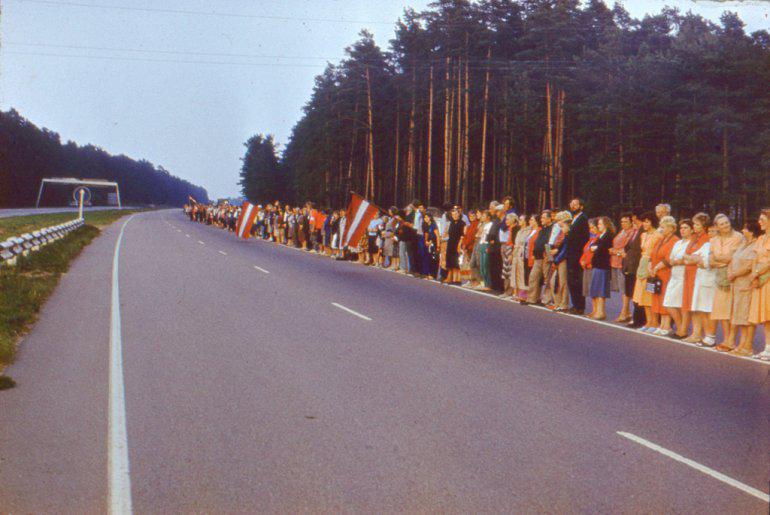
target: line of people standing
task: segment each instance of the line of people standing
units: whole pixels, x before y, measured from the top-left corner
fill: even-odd
[[[615,322],[644,331],[745,356],[753,355],[754,328],[764,325],[766,342],[770,336],[770,241],[767,233],[770,210],[763,210],[757,220],[745,223],[740,232],[734,229],[728,216],[719,213],[713,220],[705,212],[676,221],[668,204],[659,204],[653,212],[627,212],[620,216],[618,229],[609,217],[588,218],[581,199],[573,199],[566,210],[547,210],[527,216],[517,214],[511,197],[492,202],[484,209],[463,210],[462,206],[448,205],[441,209],[429,208],[417,199],[402,209],[393,206],[373,219],[359,241],[342,244],[347,223],[345,210],[316,210],[311,202],[297,208],[277,203],[258,207],[251,235],[342,259],[349,259],[419,277],[485,291],[522,304],[543,305],[556,311],[607,320],[607,302],[613,290],[619,293],[622,308]],[[240,208],[216,206],[186,206],[190,218],[234,231]],[[769,348],[756,357],[770,360]],[[717,326],[722,328],[722,341],[717,343]]]

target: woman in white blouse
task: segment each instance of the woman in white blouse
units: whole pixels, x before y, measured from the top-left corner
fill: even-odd
[[[692,337],[688,339],[692,343],[701,343],[706,346],[713,347],[716,343],[716,322],[711,320],[710,315],[713,305],[716,281],[715,270],[709,267],[710,243],[706,243],[689,257],[691,263],[697,264],[698,269],[695,278],[691,307],[694,328]],[[711,225],[710,217],[704,213],[698,213],[693,218],[694,230],[697,233],[710,230]],[[706,333],[701,341],[698,337],[700,333],[696,331],[696,327]]]
[[[689,324],[689,313],[685,314],[683,320],[683,314],[681,309],[683,301],[685,265],[684,258],[686,250],[692,239],[693,233],[692,220],[687,219],[680,221],[679,226],[681,238],[673,247],[668,260],[671,267],[671,276],[664,295],[663,305],[670,315],[676,326],[676,334],[671,337],[678,339],[686,337]]]

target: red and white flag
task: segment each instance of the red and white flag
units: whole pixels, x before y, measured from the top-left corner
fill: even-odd
[[[242,210],[236,225],[236,232],[238,237],[248,239],[254,220],[256,212],[256,206],[245,201],[242,206]]]
[[[343,246],[347,246],[352,242],[356,247],[361,238],[365,233],[370,223],[378,213],[379,209],[361,196],[351,192],[351,199],[346,214],[346,230],[342,241]]]

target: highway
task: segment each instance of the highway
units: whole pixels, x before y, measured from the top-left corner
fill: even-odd
[[[22,345],[18,361],[6,371],[19,385],[0,394],[0,513],[89,513],[129,506],[137,513],[220,512],[600,512],[767,513],[770,472],[770,367],[568,316],[561,316],[462,290],[252,240],[239,242],[232,233],[188,221],[179,210],[141,213],[110,226],[75,261]],[[116,275],[112,269],[115,247],[124,226]],[[119,286],[119,301],[112,307],[113,276]],[[122,364],[109,351],[122,344]]]

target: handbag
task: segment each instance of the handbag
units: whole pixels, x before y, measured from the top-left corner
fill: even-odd
[[[662,290],[662,279],[655,277],[647,280],[645,288],[648,293],[655,294],[660,294]]]
[[[639,265],[637,269],[636,274],[637,279],[643,280],[647,278],[648,276],[650,260],[648,256],[642,256],[640,259]]]

